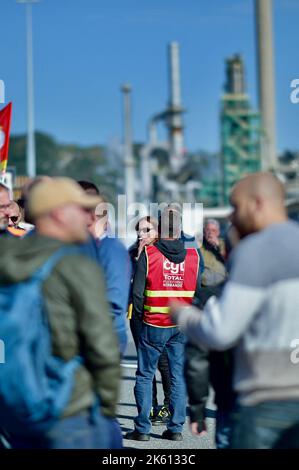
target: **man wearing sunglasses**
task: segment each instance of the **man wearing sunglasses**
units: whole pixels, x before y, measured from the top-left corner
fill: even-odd
[[[21,219],[21,215],[19,206],[15,201],[11,201],[10,208],[10,213],[8,226],[11,227],[18,227],[18,225]]]
[[[21,211],[19,206],[15,201],[11,201],[10,210],[10,214],[9,219],[8,226],[7,230],[13,235],[15,236],[22,237],[26,234],[26,230],[19,226],[22,216]]]

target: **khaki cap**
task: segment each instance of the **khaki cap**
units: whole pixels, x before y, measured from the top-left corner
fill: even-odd
[[[84,190],[73,180],[69,178],[59,177],[45,180],[38,183],[29,191],[27,208],[31,217],[37,217],[46,214],[59,207],[62,207],[69,204],[75,204],[81,207],[91,209],[96,207],[101,201],[101,197],[86,194]]]

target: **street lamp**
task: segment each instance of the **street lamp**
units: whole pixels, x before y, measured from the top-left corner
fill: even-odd
[[[26,35],[27,57],[27,156],[26,160],[27,174],[30,177],[36,177],[36,155],[35,148],[34,125],[34,93],[33,70],[33,51],[32,28],[32,4],[40,2],[37,0],[17,0],[17,3],[21,3],[26,4]]]
[[[134,164],[133,150],[132,133],[132,127],[131,104],[131,93],[132,89],[130,84],[126,83],[121,86],[121,90],[123,94],[124,104],[124,152],[125,184],[125,191],[127,199],[127,208],[130,204],[135,202],[135,187]]]

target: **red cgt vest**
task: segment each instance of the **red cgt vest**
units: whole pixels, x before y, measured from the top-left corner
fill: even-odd
[[[149,246],[144,249],[147,257],[147,272],[146,287],[144,293],[144,312],[143,321],[148,324],[158,327],[170,327],[175,326],[169,315],[169,300],[175,300],[187,304],[191,304],[196,288],[199,263],[199,256],[196,248],[190,248],[186,249],[187,253],[184,261],[179,264],[174,263],[169,260],[154,246]]]

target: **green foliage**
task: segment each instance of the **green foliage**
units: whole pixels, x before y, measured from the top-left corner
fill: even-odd
[[[121,170],[111,169],[105,155],[105,149],[101,146],[82,147],[75,145],[66,145],[57,143],[53,137],[41,132],[36,132],[35,137],[37,164],[37,175],[62,176],[67,176],[79,180],[88,180],[93,182],[98,185],[100,189],[110,200],[114,200],[114,196],[117,191],[117,184]],[[9,152],[9,167],[15,167],[17,175],[26,175],[26,136],[22,135],[18,136],[11,136]]]

